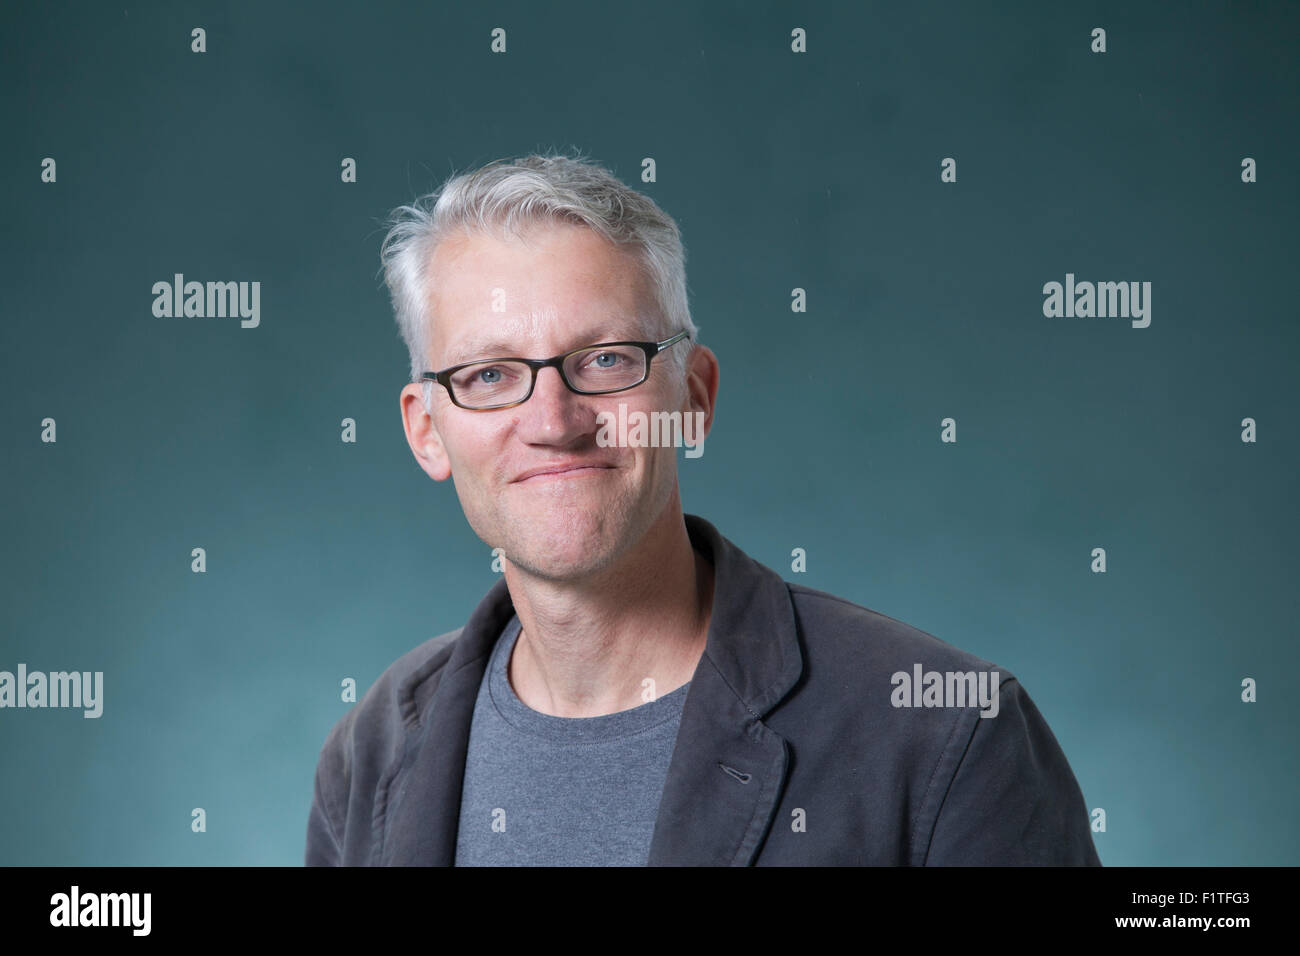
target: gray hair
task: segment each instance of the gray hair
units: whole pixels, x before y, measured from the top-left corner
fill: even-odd
[[[427,364],[431,316],[427,316],[431,258],[438,243],[453,233],[474,231],[490,235],[502,230],[518,235],[529,225],[558,221],[587,226],[633,255],[652,289],[652,318],[660,340],[686,327],[692,340],[669,349],[665,357],[679,377],[684,376],[687,359],[699,332],[690,315],[685,275],[685,253],[677,224],[651,198],[626,186],[606,169],[579,156],[534,154],[511,161],[497,160],[477,170],[451,177],[437,190],[394,210],[385,224],[390,228],[381,248],[380,256],[398,327],[409,354],[411,382],[419,382]],[[433,382],[424,382],[424,401],[429,406]]]

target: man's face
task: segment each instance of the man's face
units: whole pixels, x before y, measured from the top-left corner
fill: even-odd
[[[593,396],[570,393],[553,367],[539,371],[533,395],[520,406],[478,412],[454,406],[442,385],[434,385],[430,417],[423,417],[418,385],[403,389],[403,406],[408,438],[421,465],[436,481],[451,476],[469,524],[490,547],[501,547],[510,562],[536,575],[555,580],[575,579],[605,567],[637,545],[676,494],[675,448],[599,446],[597,414],[625,403],[629,412],[709,410],[689,397],[700,390],[681,381],[661,355],[652,362],[647,382],[624,392]],[[507,357],[544,358],[600,342],[659,339],[649,320],[649,292],[632,258],[587,228],[566,224],[533,226],[523,240],[461,233],[440,243],[432,259],[433,321],[428,369],[441,369],[464,362]],[[573,470],[527,477],[530,471],[562,467]],[[690,348],[688,340],[671,347]]]

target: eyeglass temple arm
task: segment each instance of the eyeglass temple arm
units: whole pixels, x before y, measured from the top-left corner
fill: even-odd
[[[656,354],[684,338],[689,338],[689,330],[684,330],[661,342],[657,342]]]

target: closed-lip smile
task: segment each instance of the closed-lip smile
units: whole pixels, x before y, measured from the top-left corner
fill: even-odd
[[[544,466],[525,471],[514,479],[512,483],[522,482],[534,477],[551,476],[559,476],[574,472],[583,472],[595,470],[608,470],[614,466],[599,463],[577,462]]]

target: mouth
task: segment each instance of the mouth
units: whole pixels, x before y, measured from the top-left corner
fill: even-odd
[[[537,469],[526,472],[512,483],[540,483],[594,476],[599,475],[607,471],[612,470],[612,466],[600,465],[571,465]]]

